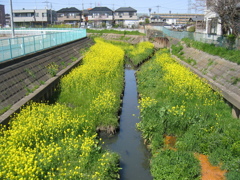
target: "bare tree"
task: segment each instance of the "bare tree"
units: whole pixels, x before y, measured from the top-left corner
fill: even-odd
[[[208,6],[212,11],[217,13],[221,21],[222,29],[222,33],[225,34],[229,33],[237,36],[239,32],[238,31],[240,24],[240,18],[239,13],[237,9],[237,4],[240,3],[240,0],[208,0]]]
[[[196,11],[204,11],[206,6],[206,0],[194,0],[196,1],[192,3],[192,9],[194,9]]]
[[[193,4],[192,8],[199,11],[203,11],[206,7],[212,11],[218,14],[219,20],[220,18],[220,23],[222,26],[222,34],[229,34],[227,33],[233,34],[236,36],[238,36],[240,27],[240,13],[238,8],[237,10],[238,3],[240,3],[240,0],[195,0],[195,1]]]

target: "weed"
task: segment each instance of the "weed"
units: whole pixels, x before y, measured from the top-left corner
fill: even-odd
[[[1,109],[0,110],[0,115],[4,114],[5,112],[9,110],[11,106],[10,105],[5,107]]]
[[[59,66],[54,62],[53,62],[49,64],[45,67],[47,68],[48,72],[52,77],[56,76],[57,72],[58,72]]]
[[[36,77],[34,73],[34,72],[27,68],[26,67],[25,72],[29,73],[27,74],[34,78]]]
[[[79,58],[75,57],[74,57],[69,58],[73,61],[71,62],[74,62]]]
[[[195,66],[197,64],[196,60],[192,59],[193,58],[188,58],[186,61],[187,63],[193,66]]]
[[[231,77],[232,82],[231,83],[231,84],[236,85],[240,80],[240,78],[238,77]]]
[[[207,65],[208,67],[214,64],[214,61],[212,59],[208,59],[208,64]]]
[[[191,47],[195,48],[208,53],[214,55],[218,56],[230,61],[234,62],[238,64],[240,64],[240,58],[239,60],[240,54],[240,50],[235,50],[227,48],[221,47],[217,47],[213,44],[201,43],[203,42],[195,41],[191,40],[187,38],[183,38],[182,41],[189,45],[191,45]]]
[[[201,70],[204,75],[206,75],[208,72],[208,68],[204,68]]]

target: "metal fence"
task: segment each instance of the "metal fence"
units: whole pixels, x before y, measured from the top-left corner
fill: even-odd
[[[38,29],[34,31],[34,29],[29,29],[27,30],[35,33],[39,31],[38,35],[30,36],[19,37],[0,40],[0,62],[2,61],[9,60],[13,58],[21,56],[48,48],[55,46],[85,37],[86,37],[86,29],[58,29],[60,30],[52,29]],[[22,30],[21,34],[22,33],[29,34],[26,32],[27,28],[26,30]]]
[[[191,32],[185,31],[173,31],[162,26],[154,26],[151,28],[154,28],[156,30],[162,31],[165,36],[172,37],[180,40],[183,38],[188,38],[192,40],[198,41],[210,44],[214,44],[217,46],[225,47],[229,47],[229,44],[226,37],[217,35],[213,35],[204,33]],[[238,49],[240,44],[239,45],[239,40],[237,39],[234,46],[232,47]]]

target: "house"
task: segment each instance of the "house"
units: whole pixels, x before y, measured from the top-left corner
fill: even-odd
[[[155,16],[151,16],[150,21],[152,23],[159,23],[157,24],[165,22],[167,20],[163,18],[159,15],[153,15]]]
[[[113,11],[110,9],[106,7],[94,7],[94,8],[88,11],[88,17],[87,15],[88,23],[93,25],[95,27],[105,27],[113,24]]]
[[[121,7],[117,9],[116,9],[114,13],[114,17],[115,25],[119,25],[125,27],[132,28],[138,26],[139,21],[138,20],[137,14],[137,10],[136,10],[131,7]]]
[[[204,17],[202,16],[197,16],[189,18],[189,24],[191,24],[195,25],[195,32],[204,33],[204,32],[206,28],[206,22],[204,21]]]
[[[217,13],[212,11],[210,7],[207,2],[205,13],[204,20],[206,23],[206,28],[204,33],[218,35],[222,35],[222,31],[221,22],[219,18]]]
[[[210,9],[212,9],[213,8],[209,5],[208,0],[207,0],[205,14],[206,28],[205,33],[210,34],[219,35],[223,35],[222,29],[221,20],[218,14]],[[237,26],[238,31],[240,31],[240,2],[236,4],[236,9],[238,12],[238,18],[237,16],[234,20]],[[230,33],[232,32],[227,32]],[[225,20],[226,22],[226,19]]]
[[[57,23],[64,24],[81,25],[79,24],[83,21],[82,16],[82,11],[81,11],[78,9],[74,7],[69,7],[71,8],[63,8],[57,11]]]
[[[6,25],[5,18],[5,9],[4,5],[0,5],[0,27],[4,27]]]
[[[142,23],[146,22],[147,18],[149,21],[150,17],[151,16],[145,15],[146,14],[141,15],[138,14],[139,25],[140,24],[144,24]]]
[[[20,10],[13,10],[13,21],[15,26],[18,27],[22,27],[31,26],[29,27],[36,26],[46,26],[49,24],[55,23],[54,22],[56,18],[56,12],[50,9],[24,9],[24,8]]]

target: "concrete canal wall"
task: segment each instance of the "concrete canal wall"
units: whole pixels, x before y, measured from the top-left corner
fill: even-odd
[[[41,100],[45,100],[52,96],[55,88],[56,88],[61,77],[68,72],[73,68],[79,64],[82,58],[81,50],[91,46],[94,42],[89,38],[84,38],[52,48],[47,49],[39,52],[0,63],[0,85],[0,110],[5,108],[10,109],[0,116],[0,123],[7,122],[12,114],[20,109],[21,106],[25,105],[28,101],[32,100],[37,101]]]

